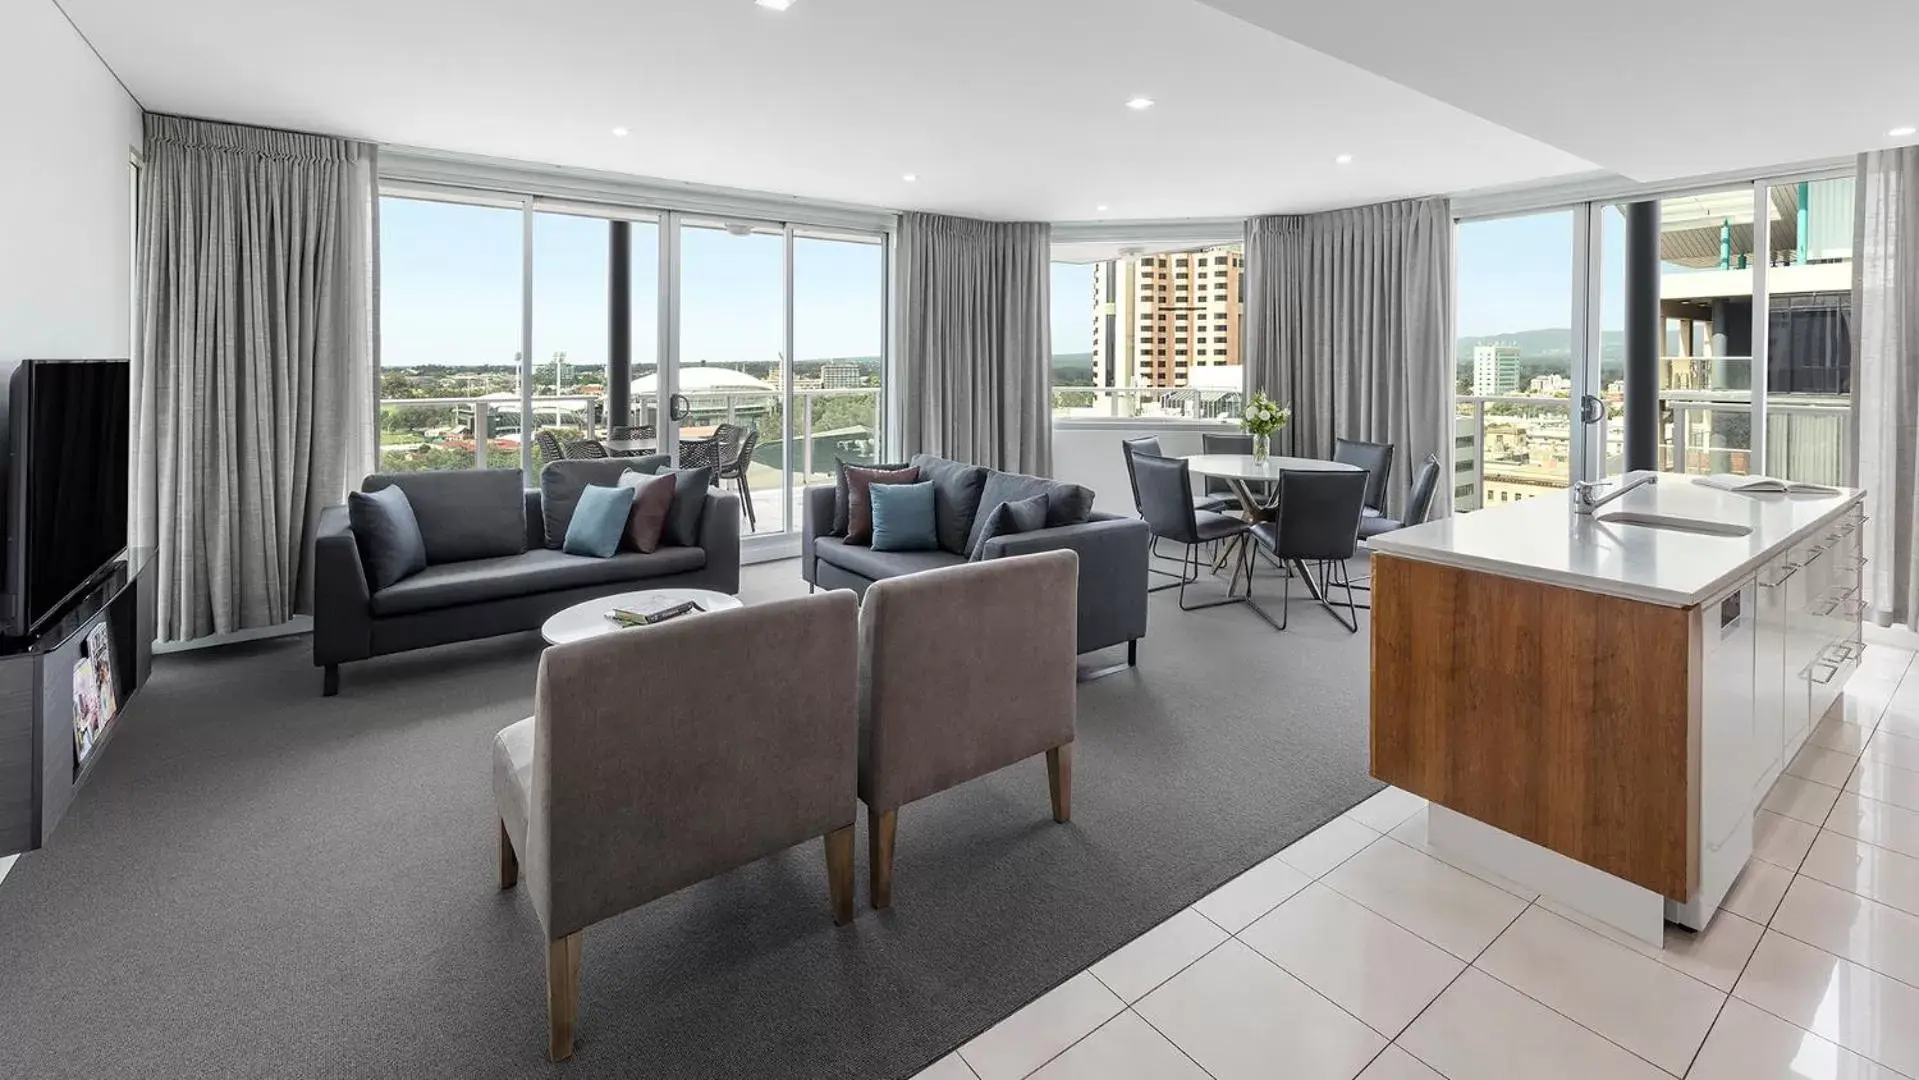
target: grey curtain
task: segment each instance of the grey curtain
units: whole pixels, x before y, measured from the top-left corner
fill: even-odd
[[[310,581],[311,527],[321,507],[336,503],[371,466],[373,432],[374,149],[364,143],[148,114],[139,203],[139,338],[136,356],[135,542],[155,548],[160,639],[176,641],[284,623],[303,607]]]
[[[1454,378],[1453,225],[1448,201],[1424,198],[1314,214],[1249,219],[1246,240],[1245,352],[1249,390],[1262,390],[1293,409],[1292,421],[1277,444],[1300,456],[1329,457],[1335,437],[1392,443],[1396,448],[1388,495],[1392,513],[1403,508],[1413,473],[1429,453],[1437,455],[1445,471],[1434,495],[1432,516],[1451,513],[1450,465]]]
[[[1050,226],[1038,223],[999,223],[913,213],[903,215],[900,229],[899,303],[902,331],[898,424],[902,451],[931,453],[1004,470],[1048,476],[1052,467],[1049,310]]]
[[[1911,624],[1919,609],[1919,574],[1915,567],[1915,531],[1919,529],[1919,146],[1866,153],[1858,161],[1855,222],[1852,408],[1857,484],[1866,490],[1865,574],[1864,589],[1868,617],[1880,625]]]

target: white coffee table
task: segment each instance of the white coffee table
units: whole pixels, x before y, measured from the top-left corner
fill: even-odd
[[[568,607],[546,620],[542,627],[543,638],[551,645],[565,644],[625,629],[605,616],[614,608],[636,609],[664,607],[693,600],[708,612],[735,609],[745,606],[737,597],[709,590],[676,588],[638,591],[604,596]]]

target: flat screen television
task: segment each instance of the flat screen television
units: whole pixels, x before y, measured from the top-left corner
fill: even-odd
[[[130,401],[129,363],[125,359],[79,360],[28,359],[19,364],[9,380],[5,413],[8,446],[5,603],[0,615],[0,632],[16,637],[32,635],[44,628],[111,569],[128,544]]]

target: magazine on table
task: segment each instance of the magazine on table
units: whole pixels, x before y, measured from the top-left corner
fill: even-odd
[[[625,607],[615,608],[605,613],[605,617],[625,628],[652,625],[688,614],[706,610],[695,600],[676,600],[666,597],[646,597],[631,603]]]
[[[1695,483],[1714,488],[1738,493],[1809,494],[1833,495],[1842,490],[1832,486],[1787,480],[1760,475],[1721,474],[1709,475],[1695,478]]]

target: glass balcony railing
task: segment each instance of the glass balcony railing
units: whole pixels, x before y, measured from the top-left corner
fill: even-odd
[[[1236,419],[1243,410],[1244,396],[1239,390],[1147,387],[1128,388],[1071,386],[1055,386],[1052,395],[1052,413],[1055,420],[1080,419],[1179,419],[1202,420]]]

